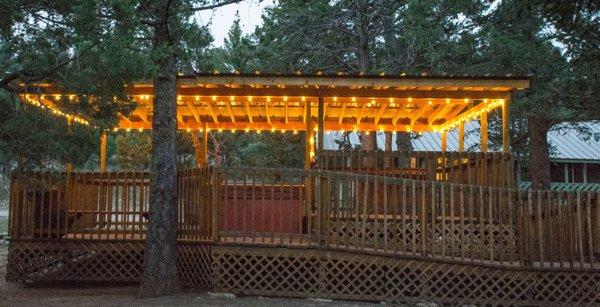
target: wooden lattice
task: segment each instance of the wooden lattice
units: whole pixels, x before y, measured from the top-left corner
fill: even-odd
[[[18,282],[53,281],[116,281],[137,282],[141,281],[144,252],[144,241],[37,241],[14,241],[9,244],[9,253],[7,271],[7,280]],[[179,244],[178,266],[182,283],[190,287],[206,289],[211,287],[211,265],[210,246],[202,243],[183,243]]]
[[[201,289],[212,289],[212,277],[211,266],[212,262],[211,253],[211,246],[207,244],[196,242],[180,242],[178,246],[179,250],[178,261],[179,275],[183,285],[190,287]]]
[[[318,249],[297,249],[220,246],[213,248],[213,273],[216,290],[251,295],[295,296],[300,297],[320,297],[412,303],[422,301],[431,301],[446,304],[558,305],[600,305],[600,272],[580,272],[561,270],[521,270],[402,258]]]
[[[7,270],[7,280],[20,282],[45,281],[136,281],[140,279],[143,262],[144,242],[102,242],[68,241],[61,242],[51,241],[18,241],[9,243],[9,254]]]

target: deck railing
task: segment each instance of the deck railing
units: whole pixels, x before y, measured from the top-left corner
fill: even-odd
[[[414,179],[438,181],[445,181],[465,184],[500,187],[514,187],[516,182],[515,171],[515,160],[511,155],[497,152],[486,153],[472,152],[450,152],[380,151],[366,152],[359,150],[348,151],[340,150],[325,150],[317,153],[318,167],[322,169],[386,176],[408,179]]]
[[[515,267],[600,269],[600,192],[523,191],[514,189],[468,185],[449,182],[420,180],[321,170],[204,168],[179,172],[178,228],[180,240],[264,244],[283,246],[315,246],[434,259]],[[139,240],[144,239],[147,221],[149,173],[29,173],[15,176],[12,181],[9,226],[10,239],[76,240],[81,239],[117,240]]]

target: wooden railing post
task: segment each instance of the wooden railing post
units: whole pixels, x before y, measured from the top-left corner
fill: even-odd
[[[316,229],[317,231],[316,236],[316,240],[319,246],[325,246],[326,217],[326,213],[328,201],[327,199],[328,195],[327,186],[327,180],[324,175],[322,171],[319,171],[317,177],[317,185],[316,190],[318,194],[316,198],[317,200],[317,210]]]
[[[423,258],[427,258],[427,227],[428,229],[427,212],[427,182],[422,180],[421,189],[421,205],[420,224],[421,228],[420,232],[421,240],[421,255]]]
[[[212,240],[217,243],[219,239],[218,236],[218,215],[219,193],[220,179],[218,174],[219,170],[217,167],[211,169],[211,212],[211,226]]]

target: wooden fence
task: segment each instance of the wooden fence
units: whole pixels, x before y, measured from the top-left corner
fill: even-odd
[[[393,151],[389,152],[381,151],[366,152],[358,150],[354,151],[326,150],[317,153],[318,168],[323,169],[359,173],[410,179],[445,181],[465,184],[500,187],[514,187],[516,182],[515,171],[515,159],[509,154],[495,152],[489,153],[465,152],[431,152]]]
[[[321,170],[204,168],[179,172],[179,197],[177,209],[179,237],[180,241],[211,242],[225,242],[287,246],[318,246],[338,249],[407,256],[425,259],[440,259],[468,263],[481,263],[513,267],[596,269],[600,266],[600,192],[523,191],[507,188],[467,185],[450,182],[420,180]],[[78,240],[83,239],[114,240],[139,240],[144,239],[147,221],[149,173],[29,173],[15,176],[12,181],[9,226],[10,239]]]

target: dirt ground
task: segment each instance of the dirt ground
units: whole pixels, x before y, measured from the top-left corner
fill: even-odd
[[[6,260],[8,245],[0,242],[0,306],[130,306],[364,306],[377,305],[363,302],[355,302],[320,300],[252,297],[234,297],[226,294],[188,291],[174,296],[148,299],[140,299],[136,297],[137,286],[133,285],[123,285],[113,286],[109,285],[63,284],[52,284],[31,286],[14,283],[7,283],[5,279],[6,269]]]

